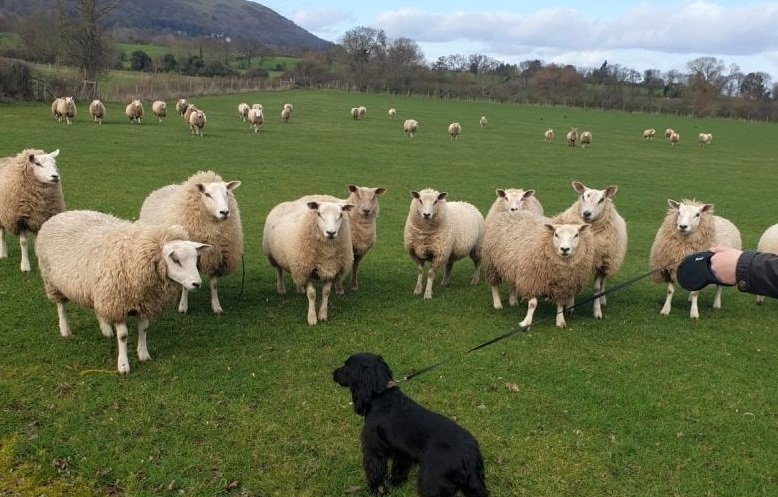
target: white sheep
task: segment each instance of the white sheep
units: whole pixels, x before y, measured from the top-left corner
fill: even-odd
[[[586,146],[591,144],[592,140],[592,135],[590,131],[583,131],[580,136],[580,142],[582,147],[586,149]]]
[[[281,118],[283,122],[289,122],[290,119],[292,115],[292,111],[290,108],[284,107],[281,112]]]
[[[776,254],[778,254],[778,224],[775,224],[766,229],[760,238],[756,249],[760,252],[766,252]],[[764,301],[765,297],[757,294],[756,303],[761,305]]]
[[[189,103],[184,111],[183,118],[187,125],[189,125],[189,120],[192,113],[199,110],[197,106],[194,104]]]
[[[290,103],[286,103],[283,105],[283,109],[288,109],[290,114],[290,115],[294,112],[293,105]]]
[[[357,120],[359,119],[359,111],[358,107],[352,107],[350,110],[350,114],[352,118],[352,119]]]
[[[670,140],[671,136],[675,133],[674,129],[670,128],[666,128],[664,135],[667,140]]]
[[[707,204],[692,200],[676,201],[668,198],[669,209],[656,235],[650,251],[650,270],[663,270],[653,274],[653,280],[657,283],[667,282],[667,294],[665,302],[660,312],[661,315],[668,315],[671,310],[674,287],[678,266],[685,256],[696,252],[708,250],[712,246],[720,245],[740,249],[742,245],[740,234],[735,225],[725,218],[713,215],[713,204]],[[690,295],[691,306],[690,317],[695,320],[699,318],[697,301],[699,292],[694,290]],[[712,307],[717,309],[721,307],[722,286],[718,286]]]
[[[192,134],[196,135],[203,136],[203,129],[206,123],[206,116],[204,112],[200,110],[196,110],[190,113],[189,119],[189,123]]]
[[[670,135],[669,140],[674,147],[679,141],[680,139],[680,135],[676,132],[674,132]]]
[[[56,304],[61,336],[66,337],[71,335],[64,304],[69,301],[94,310],[104,336],[112,336],[115,326],[118,343],[118,373],[128,373],[130,369],[127,353],[128,330],[126,321],[129,315],[138,318],[138,360],[143,361],[151,359],[146,344],[146,332],[150,319],[157,317],[172,303],[179,285],[191,290],[199,287],[202,282],[197,270],[197,255],[209,245],[189,241],[185,230],[179,226],[153,226],[122,220],[110,215],[92,211],[68,211],[57,215],[48,220],[41,229],[36,240],[36,251],[46,293],[49,299]]]
[[[53,116],[59,122],[63,121],[62,120],[62,116],[59,114],[58,110],[59,102],[61,99],[60,97],[56,97],[52,103],[51,108],[51,112]]]
[[[479,125],[480,127],[484,127],[487,126],[488,122],[487,117],[482,115],[479,120]]]
[[[139,216],[140,221],[151,224],[180,225],[188,232],[190,240],[211,245],[213,249],[201,255],[198,266],[202,274],[210,278],[211,305],[213,312],[219,314],[223,312],[218,295],[218,280],[230,274],[237,266],[243,255],[244,245],[240,212],[233,192],[241,185],[240,181],[224,182],[220,176],[212,171],[199,171],[182,183],[169,185],[156,190],[147,196],[143,203]],[[184,287],[177,311],[184,313],[188,311],[188,291]]]
[[[365,106],[359,106],[358,109],[358,113],[360,118],[364,119],[366,116],[366,112],[367,110]]]
[[[461,133],[461,124],[458,122],[452,122],[448,127],[448,133],[451,139],[458,139],[458,137]]]
[[[21,253],[21,271],[27,272],[31,271],[27,233],[36,233],[49,218],[65,210],[64,201],[56,159],[59,154],[59,149],[47,154],[43,150],[26,149],[14,157],[0,159],[0,260],[9,256],[4,234],[9,232],[19,237]]]
[[[77,109],[73,97],[64,97],[55,100],[56,108],[55,115],[61,123],[62,118],[66,119],[66,124],[70,125],[77,114]]]
[[[474,264],[474,270],[470,284],[477,284],[480,276],[481,250],[484,234],[484,218],[475,206],[466,202],[447,202],[447,193],[428,188],[419,192],[411,191],[412,198],[404,230],[404,247],[417,267],[417,280],[413,295],[422,294],[424,264],[429,261],[424,299],[431,299],[434,280],[437,270],[441,267],[445,268],[441,283],[443,287],[448,286],[454,262],[469,255]]]
[[[264,109],[263,105],[259,103],[254,103],[256,104],[252,104],[251,108],[259,110],[264,110]]]
[[[253,108],[249,109],[247,114],[249,123],[253,128],[255,133],[257,133],[263,124],[264,120],[263,110],[259,109]]]
[[[614,275],[619,271],[626,255],[628,240],[626,223],[623,218],[618,212],[612,200],[618,190],[617,186],[613,185],[601,190],[589,188],[579,181],[573,181],[572,186],[575,192],[579,195],[577,200],[566,210],[552,218],[552,222],[572,224],[577,223],[585,223],[591,225],[594,251],[594,261],[593,270],[594,278],[593,291],[595,295],[604,292],[606,279]],[[593,308],[593,315],[597,320],[603,317],[601,307],[607,303],[606,296],[594,299]]]
[[[89,112],[92,118],[93,118],[93,122],[97,122],[98,124],[102,124],[102,120],[105,118],[106,109],[104,105],[101,100],[95,98],[90,104],[89,108]]]
[[[286,292],[283,277],[283,271],[289,272],[297,289],[304,289],[308,300],[307,320],[309,325],[315,325],[319,320],[324,321],[328,319],[328,302],[333,282],[341,281],[353,262],[353,250],[348,222],[343,222],[344,214],[352,210],[353,205],[333,202],[316,202],[290,201],[276,205],[266,217],[263,234],[263,251],[270,263],[277,270],[277,291],[281,294]],[[322,299],[317,318],[316,308],[316,289],[313,284],[316,279],[322,282]]]
[[[555,135],[555,133],[553,129],[549,128],[544,133],[544,141],[545,143],[549,143],[554,139]]]
[[[176,110],[179,115],[183,118],[186,111],[189,106],[190,105],[188,100],[184,98],[182,98],[177,101],[176,106]]]
[[[152,111],[156,118],[157,117],[159,123],[161,123],[166,116],[167,109],[166,106],[166,102],[159,100],[157,100],[152,103]]]
[[[589,279],[594,256],[592,234],[588,224],[555,224],[542,217],[527,211],[520,211],[512,214],[508,212],[498,213],[491,221],[484,238],[483,250],[486,263],[486,280],[491,285],[495,308],[502,308],[496,286],[501,281],[505,281],[511,289],[512,295],[528,299],[528,311],[520,326],[525,327],[531,326],[538,299],[545,297],[556,305],[556,327],[565,328],[566,324],[563,311],[566,305],[570,304]]]
[[[567,145],[571,147],[575,147],[577,139],[578,139],[578,133],[577,128],[573,128],[566,134]]]
[[[243,102],[238,105],[237,111],[242,121],[242,122],[246,122],[249,112],[250,108],[248,104],[244,102]]]
[[[699,133],[698,136],[698,143],[703,147],[711,144],[713,137],[713,135],[709,133]]]
[[[390,108],[388,111],[388,118],[391,120],[395,120],[396,118],[397,112],[395,108]]]
[[[131,124],[135,123],[140,125],[144,112],[143,106],[141,100],[135,99],[128,104],[125,109],[125,113]]]
[[[418,122],[413,119],[404,120],[403,129],[407,137],[413,138],[418,128]]]
[[[643,130],[642,136],[644,140],[646,139],[650,140],[654,138],[656,134],[656,130],[653,128],[649,128]]]

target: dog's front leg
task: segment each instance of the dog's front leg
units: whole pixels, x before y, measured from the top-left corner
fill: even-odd
[[[402,455],[395,454],[392,460],[392,467],[389,481],[390,485],[395,486],[402,484],[406,480],[412,465],[412,460]]]
[[[373,494],[383,495],[386,491],[385,486],[385,481],[387,474],[388,460],[377,447],[371,447],[367,440],[363,445],[363,467],[370,490]]]

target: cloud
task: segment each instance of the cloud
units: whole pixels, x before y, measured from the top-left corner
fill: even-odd
[[[353,23],[355,19],[354,15],[348,11],[340,9],[299,9],[294,12],[291,17],[294,22],[305,29],[312,32],[336,34],[342,32],[342,25],[349,23]]]

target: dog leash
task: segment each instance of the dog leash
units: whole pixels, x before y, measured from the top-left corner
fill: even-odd
[[[659,272],[667,271],[667,268],[661,267],[648,272],[621,283],[606,290],[593,295],[588,298],[549,316],[537,320],[534,324],[542,323],[556,317],[558,314],[574,310],[578,307],[588,304],[601,297],[621,290],[632,285],[641,280]],[[459,355],[463,356],[482,349],[518,334],[529,330],[532,326],[521,326],[521,325],[476,346]],[[435,369],[451,361],[452,357],[438,362],[413,372],[400,378],[397,382],[406,382],[412,379]]]

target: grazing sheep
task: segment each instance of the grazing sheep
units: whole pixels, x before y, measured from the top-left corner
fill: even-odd
[[[98,99],[94,99],[90,104],[89,108],[89,112],[93,119],[93,122],[96,122],[101,125],[103,120],[105,115],[106,109],[103,103]]]
[[[407,137],[413,138],[418,128],[418,122],[413,119],[408,119],[404,121],[403,129]]]
[[[238,106],[238,113],[242,121],[242,122],[246,122],[249,112],[250,108],[248,104],[244,102],[245,103],[240,103]]]
[[[735,225],[725,218],[713,215],[713,204],[706,204],[693,200],[683,200],[679,202],[668,199],[669,209],[656,235],[650,251],[650,270],[664,269],[651,276],[656,283],[667,282],[667,297],[659,314],[666,315],[670,314],[678,264],[689,254],[706,250],[715,245],[721,245],[740,249],[742,245],[740,234]],[[699,318],[697,300],[699,292],[694,290],[690,295],[691,306],[690,317],[695,320]],[[722,287],[718,286],[712,307],[717,309],[721,307],[721,295]]]
[[[592,140],[592,135],[590,131],[585,131],[581,133],[580,138],[581,147],[586,148],[586,146],[591,144]]]
[[[213,312],[219,314],[223,312],[218,295],[218,279],[228,275],[236,268],[243,255],[244,244],[240,212],[233,192],[241,185],[240,181],[224,182],[221,177],[212,171],[200,171],[182,183],[169,185],[156,190],[147,196],[143,203],[139,216],[140,221],[151,224],[180,225],[188,232],[190,240],[210,245],[213,249],[201,255],[198,265],[200,272],[210,278],[211,305]],[[188,291],[184,287],[178,307],[179,312],[186,313],[188,309]]]
[[[203,136],[203,129],[206,123],[206,116],[204,112],[200,110],[195,110],[190,114],[189,119],[189,123],[192,134],[196,135]]]
[[[189,106],[190,105],[188,100],[184,98],[182,98],[177,101],[176,106],[176,110],[179,115],[183,118]]]
[[[56,158],[59,154],[59,149],[47,154],[40,150],[26,149],[14,157],[0,159],[0,259],[9,257],[4,233],[9,232],[19,237],[21,253],[21,271],[27,272],[31,270],[30,265],[27,232],[37,233],[48,219],[65,210],[59,172],[56,163]]]
[[[57,96],[52,103],[51,108],[51,112],[53,116],[59,122],[63,121],[62,120],[62,115],[59,114],[58,109],[59,103],[62,98],[58,97]]]
[[[549,128],[544,133],[544,141],[545,143],[549,143],[554,139],[555,135],[555,133],[553,129]]]
[[[159,100],[157,100],[152,103],[152,111],[156,118],[157,117],[159,123],[161,123],[166,116],[166,102]]]
[[[292,111],[290,108],[284,107],[281,112],[281,118],[283,122],[288,122],[292,115]]]
[[[68,125],[72,124],[72,120],[75,118],[77,111],[76,105],[73,97],[64,97],[55,100],[56,107],[55,118],[56,116],[61,123],[63,117]]]
[[[194,112],[200,110],[193,104],[189,104],[184,112],[183,117],[186,123],[189,124],[189,121],[190,117]]]
[[[141,101],[137,99],[133,100],[126,106],[125,113],[131,124],[133,123],[140,124],[143,116],[144,112],[143,106]]]
[[[589,224],[555,224],[542,217],[527,211],[521,211],[513,214],[506,212],[498,213],[491,221],[484,238],[483,248],[487,282],[492,286],[493,304],[497,310],[502,307],[496,285],[503,279],[511,289],[512,295],[528,299],[528,311],[520,326],[527,327],[531,325],[539,296],[547,298],[557,306],[556,326],[566,328],[563,310],[581,290],[590,277],[594,256],[593,240]]]
[[[364,119],[366,116],[366,111],[367,111],[366,107],[362,106],[359,106],[358,109],[358,113],[360,118]]]
[[[678,133],[674,132],[670,135],[669,139],[672,145],[674,146],[678,143],[680,139],[680,135]]]
[[[775,224],[764,231],[758,242],[757,249],[760,252],[766,252],[778,254],[778,224]],[[756,296],[756,303],[760,305],[764,302],[765,297],[760,295]]]
[[[112,336],[114,325],[118,342],[118,355],[117,368],[119,373],[128,373],[130,369],[127,353],[128,330],[126,321],[129,316],[138,316],[138,360],[143,361],[151,359],[146,344],[146,332],[150,319],[157,317],[172,303],[179,285],[191,290],[199,287],[202,282],[197,270],[197,254],[209,246],[189,240],[185,230],[179,226],[154,226],[122,220],[110,215],[92,211],[67,211],[52,217],[40,230],[36,243],[39,265],[47,297],[56,304],[61,336],[66,337],[71,335],[64,304],[69,301],[94,310],[104,336]]]
[[[573,128],[567,133],[566,138],[568,147],[575,147],[577,139],[578,139],[578,133],[577,128]]]
[[[447,193],[427,188],[419,192],[411,191],[412,198],[404,230],[404,246],[417,267],[417,280],[413,295],[421,295],[424,266],[426,262],[430,261],[424,299],[431,299],[435,273],[442,266],[444,270],[441,286],[448,286],[454,262],[469,255],[475,265],[470,284],[477,284],[480,276],[481,248],[484,235],[484,218],[477,208],[466,202],[446,202]]]
[[[650,140],[654,138],[656,134],[656,130],[653,128],[648,128],[643,131],[642,135],[643,139],[648,139]]]
[[[708,133],[699,133],[698,136],[698,143],[703,147],[708,145],[712,142],[713,136],[712,134]]]
[[[353,209],[353,205],[333,202],[315,202],[291,201],[276,205],[266,217],[263,234],[263,250],[270,263],[277,270],[277,291],[281,294],[286,292],[283,277],[283,271],[289,272],[297,289],[304,289],[308,300],[307,320],[309,325],[315,325],[320,320],[324,321],[328,319],[328,302],[333,282],[341,281],[353,262],[353,253],[349,223],[343,223],[344,215]],[[313,283],[315,279],[322,282],[322,299],[317,318],[315,307],[316,301],[316,290]]]
[[[481,116],[479,120],[479,123],[480,127],[484,127],[487,126],[488,122],[486,116]]]
[[[264,122],[264,117],[262,109],[256,109],[252,108],[248,110],[248,119],[249,123],[253,128],[255,133],[258,133],[259,129],[260,129]]]
[[[670,140],[671,136],[676,132],[671,128],[667,128],[664,133],[665,138],[668,140]]]
[[[620,269],[626,254],[628,242],[627,229],[625,221],[617,211],[612,200],[618,190],[617,185],[612,185],[602,190],[588,188],[580,182],[574,180],[572,187],[580,197],[565,211],[552,218],[552,222],[570,224],[585,223],[590,225],[593,239],[594,257],[593,271],[594,275],[593,294],[598,294],[604,292],[606,279],[616,274]],[[607,303],[606,296],[594,299],[593,308],[593,316],[597,319],[603,319],[601,307]]]
[[[458,137],[461,133],[461,124],[458,122],[452,122],[448,127],[448,135],[449,133],[451,139],[458,139]]]
[[[388,116],[390,120],[395,120],[397,112],[395,108],[390,108],[388,111]]]
[[[356,107],[352,107],[350,110],[350,114],[352,118],[352,119],[357,120],[359,119],[359,109]]]

